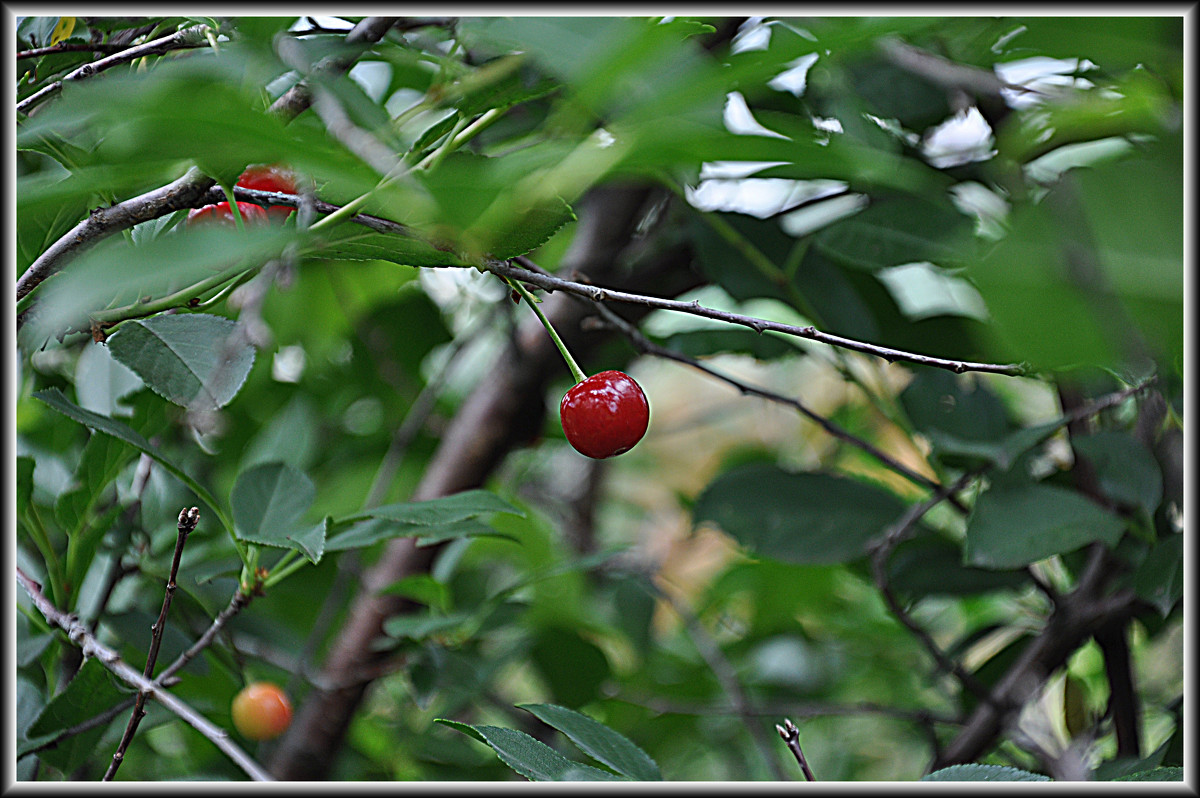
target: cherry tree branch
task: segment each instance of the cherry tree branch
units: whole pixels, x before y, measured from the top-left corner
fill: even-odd
[[[216,182],[194,167],[179,179],[165,186],[105,208],[93,209],[88,217],[42,252],[18,279],[15,298],[19,301],[43,281],[61,268],[65,261],[104,238],[130,228],[139,223],[163,216],[175,211],[200,206],[198,202]],[[394,18],[367,17],[356,25],[346,37],[349,44],[364,44],[379,41],[394,22]],[[311,97],[307,89],[300,84],[281,97],[271,107],[271,111],[286,119],[293,118],[310,106]],[[329,61],[322,69],[349,69],[355,58],[343,55]],[[23,314],[18,319],[18,329],[22,322]]]
[[[807,781],[811,782],[816,780],[799,743],[799,729],[790,719],[785,719],[783,726],[776,724],[776,729],[797,761]]]
[[[69,82],[76,82],[93,76],[113,67],[128,63],[145,56],[162,54],[172,50],[203,46],[211,28],[207,25],[195,25],[146,43],[134,46],[93,62],[83,65],[60,79],[17,103],[16,109],[18,113],[28,114],[37,105],[62,91],[64,85]],[[85,49],[94,49],[91,45]]]
[[[709,634],[693,611],[684,602],[663,589],[651,579],[647,578],[641,582],[654,596],[666,602],[682,620],[695,648],[714,675],[728,698],[732,707],[753,739],[775,780],[783,780],[784,776],[762,729],[748,710],[750,704],[735,669],[717,643]]]
[[[939,647],[926,630],[917,623],[900,604],[890,586],[888,571],[888,561],[896,546],[911,536],[912,529],[929,510],[964,488],[979,475],[975,471],[962,474],[953,484],[940,487],[925,501],[912,505],[883,535],[870,546],[870,560],[875,583],[892,613],[928,651],[942,671],[953,674],[963,686],[982,700],[987,700],[988,690],[958,661],[951,658]]]
[[[152,626],[152,637],[143,676],[148,679],[152,677],[165,629],[166,621],[177,585],[176,581],[184,546],[189,535],[195,528],[199,519],[198,508],[183,508],[178,517],[176,546],[159,617]],[[111,781],[122,763],[125,754],[142,719],[146,714],[144,708],[146,697],[145,691],[138,690],[132,714],[108,768],[103,777],[103,781]]]
[[[606,306],[598,303],[593,306],[603,317],[605,322],[622,332],[640,352],[688,365],[730,385],[746,395],[752,395],[790,407],[818,425],[830,435],[863,451],[886,467],[917,485],[935,490],[941,487],[939,483],[899,462],[867,441],[856,436],[812,410],[797,399],[779,394],[747,383],[723,373],[695,359],[656,344]],[[968,509],[952,494],[949,499],[959,511],[965,514]]]
[[[945,369],[958,373],[970,371],[1016,376],[1028,374],[1028,367],[1024,364],[998,364],[952,360],[885,347],[823,332],[812,326],[798,326],[738,314],[702,306],[698,301],[685,302],[679,300],[663,299],[580,283],[514,266],[507,261],[490,261],[484,266],[487,270],[504,277],[520,280],[548,291],[562,291],[584,297],[597,302],[619,302],[686,313],[751,328],[757,332],[771,331],[815,341],[880,357],[890,362],[899,361]]]
[[[354,26],[346,36],[345,41],[346,45],[371,45],[380,40],[400,19],[392,17],[366,17]],[[291,119],[312,105],[312,96],[308,81],[301,81],[281,96],[270,106],[270,110]],[[353,52],[330,56],[318,63],[312,70],[312,74],[331,74],[348,70],[361,53]]]
[[[76,616],[61,611],[42,593],[41,586],[18,567],[16,571],[17,581],[30,597],[34,605],[48,622],[66,632],[68,638],[88,656],[94,657],[119,678],[158,701],[208,739],[251,778],[257,781],[272,781],[271,776],[252,758],[231,740],[228,732],[214,724],[197,711],[155,682],[151,681],[122,660],[116,652],[101,643]]]
[[[119,53],[127,49],[127,45],[95,42],[96,43],[61,42],[54,45],[17,52],[15,56],[16,60],[35,58],[69,52],[93,52],[107,54]]]

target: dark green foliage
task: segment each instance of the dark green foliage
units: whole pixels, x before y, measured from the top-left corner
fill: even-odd
[[[319,718],[347,732],[331,746],[328,780],[758,781],[800,776],[774,726],[790,716],[818,780],[1043,781],[1015,735],[1002,731],[963,764],[929,773],[931,755],[959,736],[980,699],[937,663],[913,624],[989,691],[1008,683],[1056,608],[1105,555],[1097,596],[1139,598],[1125,609],[1145,751],[1098,763],[1094,780],[1180,780],[1182,741],[1183,150],[1181,17],[768,17],[743,27],[734,18],[518,17],[402,20],[377,43],[347,46],[345,17],[314,33],[300,17],[17,17],[18,50],[86,43],[106,53],[61,49],[16,61],[18,103],[110,51],[202,24],[213,35],[70,82],[17,115],[15,277],[53,271],[20,301],[15,380],[16,567],[140,671],[171,572],[180,510],[198,506],[201,521],[184,546],[156,673],[196,641],[238,593],[249,600],[169,689],[217,726],[229,727],[229,699],[251,679],[285,683],[298,710],[324,689],[346,690],[348,716]],[[836,429],[673,362],[643,356],[592,310],[564,334],[584,363],[632,369],[652,403],[651,430],[635,450],[597,466],[567,448],[554,414],[569,372],[528,335],[530,314],[487,269],[520,255],[562,278],[641,295],[649,307],[611,304],[627,317],[696,286],[705,305],[943,360],[928,367],[656,308],[638,324],[656,344],[762,389],[796,399]],[[66,729],[132,695],[16,591],[17,778],[96,780],[112,758],[127,714],[41,749]],[[241,229],[188,226],[184,204],[139,200],[195,169],[229,188],[248,164],[290,166],[306,195],[377,218],[354,221],[302,209],[285,223]],[[118,780],[239,780],[246,774],[200,733],[152,700]],[[992,137],[959,166],[937,168],[922,141],[964,104],[979,106]],[[1048,671],[1102,702],[1114,688],[1088,628]],[[1031,57],[1064,59],[1057,80],[1009,104],[989,89],[995,70]],[[1157,378],[1068,426],[1061,413],[1077,388],[1087,403]],[[366,625],[374,635],[351,673],[340,670],[346,633]],[[293,118],[270,107],[303,79],[314,102]],[[956,361],[1023,365],[1020,377],[976,374]],[[594,209],[628,193],[631,207],[598,220]],[[904,64],[895,43],[922,50],[926,70]],[[965,474],[955,499],[919,504]],[[331,58],[360,64],[352,72],[314,67]],[[288,745],[246,749],[263,764]],[[1094,750],[1114,750],[1110,716]],[[757,126],[731,118],[744,101]],[[715,188],[711,211],[691,201]],[[538,293],[554,309],[565,291]],[[97,218],[119,222],[91,237]]]

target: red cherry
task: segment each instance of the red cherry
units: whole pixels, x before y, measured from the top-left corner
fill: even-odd
[[[276,738],[287,729],[292,719],[292,709],[289,699],[282,689],[270,682],[256,682],[246,686],[233,699],[231,707],[231,715],[234,725],[243,736],[252,740],[264,740]]]
[[[297,193],[295,177],[287,168],[277,165],[251,167],[245,170],[235,185],[249,189],[293,194]],[[269,216],[274,220],[283,221],[295,209],[289,206],[279,205],[271,205],[267,210]]]
[[[219,224],[237,225],[229,202],[221,202],[190,210],[187,217],[187,225],[218,223]],[[246,226],[268,223],[267,212],[261,207],[252,203],[244,202],[237,202],[238,209]]]
[[[645,435],[649,420],[649,404],[643,391],[636,381],[620,371],[611,370],[599,373],[578,383],[565,394],[560,404],[560,413],[564,432],[571,445],[582,454],[597,459],[603,459],[627,452]]]

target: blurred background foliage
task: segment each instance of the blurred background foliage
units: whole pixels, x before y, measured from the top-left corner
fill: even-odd
[[[476,18],[395,30],[342,76],[312,70],[323,57],[343,51],[351,18],[273,18],[17,18],[17,49],[147,38],[210,23],[220,43],[148,58],[66,86],[17,122],[16,275],[95,208],[168,184],[192,165],[228,183],[249,163],[287,163],[335,205],[369,193],[362,209],[412,228],[418,242],[344,226],[323,231],[182,231],[183,210],[104,241],[40,286],[16,364],[17,564],[45,582],[48,558],[30,530],[40,525],[49,550],[64,552],[82,487],[92,548],[57,598],[140,668],[172,553],[178,509],[196,502],[189,488],[156,466],[138,494],[138,452],[66,419],[32,393],[56,387],[76,406],[129,423],[222,502],[252,465],[282,461],[316,487],[307,520],[357,514],[382,477],[378,505],[408,500],[449,422],[525,315],[493,277],[459,265],[523,253],[553,272],[576,236],[575,204],[591,187],[647,181],[666,190],[644,224],[646,259],[672,242],[690,243],[700,303],[939,357],[1029,364],[1029,376],[954,375],[659,310],[639,326],[653,341],[744,381],[793,398],[930,479],[948,482],[968,468],[998,463],[1049,526],[1058,507],[1044,492],[1068,480],[1073,455],[1062,432],[1023,450],[1008,436],[1059,417],[1058,380],[1101,394],[1154,372],[1176,429],[1183,420],[1182,20],[1169,17],[756,18],[740,23],[721,18]],[[435,718],[521,729],[562,750],[562,738],[515,705],[548,702],[579,710],[638,743],[671,780],[759,780],[798,775],[772,724],[792,717],[820,780],[916,780],[974,702],[887,609],[862,546],[926,492],[795,412],[615,340],[598,349],[586,369],[627,368],[651,398],[653,424],[641,445],[612,463],[587,462],[568,447],[553,411],[570,378],[565,368],[548,393],[541,434],[509,455],[486,486],[524,513],[490,518],[498,537],[461,538],[444,549],[430,574],[393,587],[423,606],[385,629],[404,666],[379,677],[356,716],[330,779],[515,779],[493,751]],[[263,262],[299,241],[300,263],[261,303],[268,336],[215,428],[200,430],[89,335],[58,335],[97,311],[177,289],[236,262]],[[1048,606],[1023,569],[1024,537],[997,551],[970,524],[1011,524],[1015,510],[993,492],[990,513],[965,518],[939,506],[891,561],[893,585],[934,640],[991,685],[1041,625]],[[1182,658],[1178,498],[1154,456],[1133,441],[1128,407],[1091,451],[1114,458],[1106,486],[1138,509],[1109,535],[1159,608],[1130,625],[1145,750],[1169,765],[1181,738]],[[173,690],[221,726],[243,682],[274,679],[301,703],[379,545],[327,554],[258,597]],[[160,662],[182,652],[228,601],[240,563],[209,516],[189,541]],[[152,702],[118,779],[229,779],[242,774],[198,733]],[[53,726],[43,708],[63,689],[71,657],[35,614],[17,612],[17,732],[24,741]],[[1094,718],[1105,711],[1105,660],[1087,643],[1027,709],[1021,728],[1053,753],[1071,745],[1063,686]],[[16,760],[19,779],[98,778],[125,726],[121,715],[86,738]],[[329,118],[311,110],[286,124],[267,107],[301,77],[380,146],[376,161],[332,133]],[[18,101],[96,57],[71,51],[17,59]],[[1036,557],[1044,579],[1068,588],[1079,571],[1070,554],[1093,538],[1084,530]],[[116,702],[126,689],[85,668],[91,697],[66,718]],[[1039,770],[1039,760],[1007,737],[982,761]],[[398,458],[388,450],[419,396],[434,400]],[[1112,731],[1104,726],[1085,754],[1090,767],[1115,764]],[[108,574],[122,562],[131,572],[105,597]],[[238,308],[221,301],[204,312],[237,319]],[[380,180],[385,167],[412,169],[404,179]],[[274,743],[246,745],[264,762]]]

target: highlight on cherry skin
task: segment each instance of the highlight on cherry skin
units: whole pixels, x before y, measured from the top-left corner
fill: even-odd
[[[627,452],[642,439],[648,427],[649,419],[649,404],[642,389],[635,380],[623,372],[610,370],[589,377],[576,384],[563,396],[560,406],[562,426],[568,441],[581,454],[596,459],[605,459]]]
[[[292,707],[287,695],[275,684],[268,682],[254,682],[243,688],[234,698],[231,705],[231,714],[233,723],[238,732],[245,738],[258,741],[273,739],[282,734],[289,726],[292,718]]]

